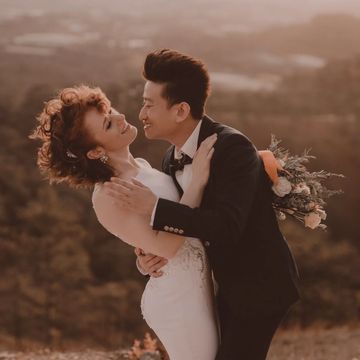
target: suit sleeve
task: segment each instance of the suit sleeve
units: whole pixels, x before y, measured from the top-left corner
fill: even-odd
[[[239,241],[246,225],[249,214],[252,208],[261,168],[261,161],[255,148],[247,138],[237,134],[233,134],[223,141],[222,145],[217,147],[217,153],[212,165],[212,173],[209,184],[211,193],[208,200],[199,208],[194,208],[164,199],[160,198],[158,202],[153,226],[153,230],[168,231],[172,228],[182,229],[182,236],[195,237],[213,243],[217,241],[235,243]]]

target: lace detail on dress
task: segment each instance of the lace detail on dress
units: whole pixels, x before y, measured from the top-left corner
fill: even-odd
[[[163,283],[168,281],[168,278],[179,277],[181,272],[188,274],[191,274],[191,278],[197,282],[202,289],[208,281],[209,267],[205,250],[200,240],[193,238],[186,238],[183,245],[178,251],[175,257],[170,260],[161,270],[163,271],[163,275],[158,278],[153,278],[151,277],[147,284],[147,288],[151,288],[152,290],[160,289],[163,285]]]
[[[178,281],[178,286],[184,289],[184,282],[186,283],[185,287],[191,287],[195,285],[201,292],[206,292],[209,287],[209,266],[205,250],[200,240],[193,238],[186,238],[183,245],[178,251],[175,257],[170,260],[161,270],[163,271],[163,275],[158,278],[151,277],[147,283],[146,287],[142,296],[140,305],[142,316],[151,328],[151,317],[146,310],[148,306],[146,301],[147,297],[147,293],[155,293],[159,294],[170,286],[174,286],[174,280]]]
[[[169,270],[171,271],[174,269],[176,272],[179,267],[188,272],[190,269],[194,272],[199,274],[202,280],[205,281],[208,268],[207,258],[206,255],[205,250],[200,240],[192,238],[186,238],[183,245],[179,250],[177,254],[170,264]],[[203,282],[200,283],[203,284]]]

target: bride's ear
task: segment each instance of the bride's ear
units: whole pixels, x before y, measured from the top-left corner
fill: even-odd
[[[190,105],[186,102],[182,102],[178,104],[177,105],[177,118],[176,122],[178,122],[179,123],[183,121],[189,116],[190,112]]]
[[[99,159],[104,155],[105,155],[105,152],[103,148],[98,146],[98,147],[95,148],[88,151],[86,155],[88,159],[94,160]]]

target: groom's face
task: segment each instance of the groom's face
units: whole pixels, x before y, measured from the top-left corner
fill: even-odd
[[[176,104],[172,106],[169,106],[168,101],[163,96],[164,84],[160,84],[149,81],[147,81],[144,88],[143,97],[143,105],[140,111],[139,116],[140,121],[143,123],[145,135],[148,139],[159,139],[171,141],[172,138],[177,129],[177,109]]]

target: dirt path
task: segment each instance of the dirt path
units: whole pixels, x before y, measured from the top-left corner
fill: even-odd
[[[320,330],[294,331],[281,332],[277,335],[270,350],[268,360],[360,360],[360,329],[336,328],[338,329]]]

